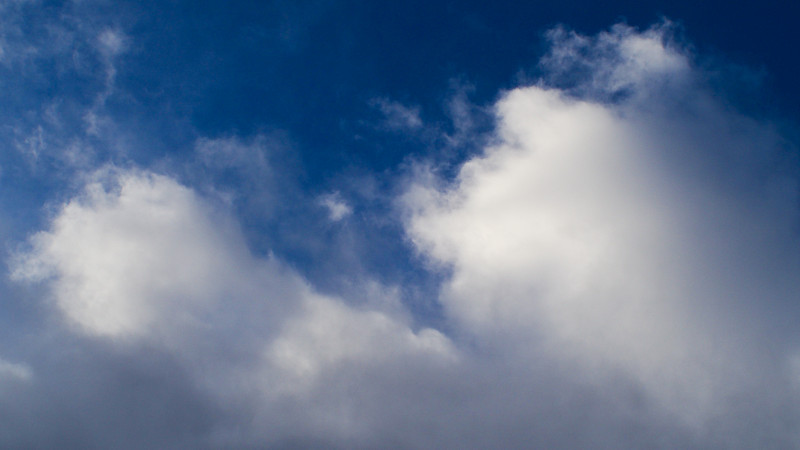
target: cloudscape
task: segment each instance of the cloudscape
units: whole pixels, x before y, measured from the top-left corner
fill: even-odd
[[[9,0],[0,4],[1,155],[0,172],[4,273],[0,285],[0,447],[20,448],[799,448],[800,436],[800,178],[796,64],[775,65],[789,56],[769,32],[753,33],[746,46],[718,21],[703,27],[709,10],[682,5],[556,7],[435,2],[378,5],[355,2],[136,2]],[[753,18],[753,31],[781,10],[765,3]]]

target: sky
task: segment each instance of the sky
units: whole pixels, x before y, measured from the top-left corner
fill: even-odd
[[[568,448],[790,449],[800,447],[800,106],[797,7],[786,2],[544,1],[210,1],[0,0],[0,418],[0,448]]]

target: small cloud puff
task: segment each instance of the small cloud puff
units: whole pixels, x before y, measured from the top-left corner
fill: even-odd
[[[31,368],[24,364],[10,362],[0,358],[0,383],[6,380],[10,380],[26,382],[33,380],[33,372]]]
[[[352,207],[342,199],[339,192],[334,192],[321,196],[319,199],[319,203],[328,210],[329,219],[334,222],[340,221],[352,214]]]
[[[127,46],[127,38],[120,30],[110,29],[104,29],[99,35],[97,39],[98,47],[101,53],[108,58],[115,56],[125,51]]]
[[[391,130],[396,131],[411,131],[421,129],[423,124],[420,114],[420,108],[416,106],[406,106],[399,102],[390,100],[385,98],[374,98],[368,103],[374,108],[381,112],[384,117],[384,125]]]

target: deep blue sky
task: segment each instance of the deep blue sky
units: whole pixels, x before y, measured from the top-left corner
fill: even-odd
[[[800,67],[790,53],[799,35],[794,23],[799,7],[785,2],[537,2],[289,2],[119,2],[103,7],[105,17],[136,37],[130,51],[121,58],[117,85],[130,93],[130,97],[116,99],[111,106],[124,114],[155,119],[139,126],[162,131],[171,151],[194,132],[212,136],[235,132],[245,135],[272,128],[287,130],[298,143],[304,167],[314,180],[324,180],[340,167],[355,164],[380,169],[393,168],[414,148],[381,148],[352,142],[355,124],[370,113],[368,99],[381,95],[421,106],[427,120],[445,122],[442,110],[450,80],[457,79],[474,87],[471,99],[480,105],[492,102],[500,89],[515,87],[521,74],[536,77],[536,62],[543,52],[542,32],[560,23],[583,33],[593,34],[621,21],[642,29],[666,17],[684,26],[686,37],[703,57],[724,56],[729,61],[744,65],[764,76],[764,89],[756,92],[759,107],[797,114],[800,95],[796,82]],[[73,88],[66,79],[61,86],[49,86],[64,94]],[[180,130],[182,124],[192,130]],[[64,7],[54,2],[52,8]]]
[[[87,15],[95,27],[117,27],[131,39],[116,60],[115,94],[109,97],[105,106],[134,151],[121,156],[109,150],[109,160],[130,161],[147,166],[158,160],[192,158],[196,138],[238,135],[246,139],[260,133],[280,133],[289,149],[275,157],[295,182],[313,193],[347,189],[342,183],[367,174],[381,184],[406,167],[409,158],[433,158],[452,168],[481,147],[478,139],[445,150],[441,141],[376,130],[373,124],[382,118],[370,100],[379,97],[418,107],[425,123],[445,133],[455,134],[447,104],[460,90],[475,108],[490,107],[502,91],[539,78],[537,63],[548,47],[543,32],[560,24],[589,36],[620,22],[644,29],[666,17],[679,25],[679,39],[694,48],[699,66],[722,57],[723,63],[744,65],[738,76],[734,69],[716,81],[725,92],[726,100],[767,115],[800,114],[800,91],[796,85],[800,64],[791,56],[793,43],[800,40],[794,21],[799,7],[777,2],[724,3],[704,2],[440,2],[420,1],[396,2],[321,1],[297,2],[140,2],[93,4],[46,2],[43,8],[28,11],[22,25],[37,33],[37,16],[74,16],[67,26],[79,32]],[[4,94],[13,106],[50,97],[90,106],[102,82],[102,67],[91,72],[92,61],[87,61],[89,72],[77,75],[67,69],[49,68],[37,83],[26,76]],[[269,241],[259,248],[289,252],[298,264],[313,257],[280,240]],[[475,131],[486,130],[492,125],[487,111],[474,110]],[[74,127],[80,128],[80,105],[75,105]],[[101,153],[116,143],[98,142]]]

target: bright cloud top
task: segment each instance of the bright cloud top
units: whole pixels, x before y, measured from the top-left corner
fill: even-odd
[[[594,39],[558,30],[550,34],[554,46],[544,61],[555,79],[580,66],[586,75],[565,91],[543,85],[519,88],[506,93],[496,105],[498,121],[497,142],[462,167],[453,185],[443,188],[430,180],[414,185],[405,198],[411,212],[408,232],[419,250],[452,271],[440,298],[447,312],[463,331],[487,345],[525,354],[568,361],[590,381],[604,383],[621,373],[640,384],[654,401],[686,423],[700,427],[736,409],[735,397],[745,395],[763,396],[784,373],[791,351],[768,361],[761,357],[772,343],[764,334],[767,311],[789,312],[800,289],[797,183],[795,179],[778,174],[777,159],[784,144],[770,129],[729,112],[697,86],[701,79],[690,71],[688,57],[667,40],[668,25],[641,32],[618,26]],[[596,101],[617,95],[613,104]],[[787,346],[796,336],[783,336]]]
[[[71,321],[89,333],[111,336],[146,335],[156,326],[173,326],[173,320],[181,321],[181,316],[210,306],[219,289],[230,289],[219,282],[243,271],[235,254],[242,251],[242,243],[225,237],[224,227],[210,221],[192,192],[164,176],[124,174],[117,180],[113,178],[90,183],[85,195],[67,203],[54,221],[51,231],[38,234],[32,239],[34,252],[14,274],[22,278],[55,278],[55,295],[58,306]],[[108,187],[108,183],[118,182],[118,186]]]
[[[446,337],[432,329],[411,330],[407,315],[399,313],[391,291],[376,291],[369,305],[358,306],[316,293],[301,277],[273,258],[262,259],[251,256],[235,223],[211,203],[169,177],[144,171],[109,169],[96,173],[83,194],[66,203],[55,216],[49,230],[33,235],[29,252],[18,256],[13,276],[20,280],[48,280],[56,308],[76,333],[135,347],[141,344],[164,351],[192,371],[192,380],[224,406],[272,417],[285,396],[301,401],[325,385],[325,377],[336,376],[337,369],[357,370],[392,363],[448,365],[457,359],[456,351]],[[350,439],[349,423],[360,420],[360,411],[352,418],[336,417],[335,406],[316,413],[316,421],[344,420],[330,432]],[[24,366],[0,361],[4,376],[28,379],[31,371]],[[285,418],[297,428],[310,418],[306,415]],[[248,437],[240,435],[220,443],[227,445],[243,444]],[[273,425],[258,421],[251,432]],[[314,430],[301,430],[301,436]]]
[[[800,282],[797,184],[791,173],[781,174],[777,163],[786,144],[772,127],[733,113],[708,94],[686,51],[669,40],[669,24],[641,32],[621,25],[594,38],[558,30],[550,33],[552,49],[542,62],[546,75],[539,84],[506,91],[495,104],[496,126],[491,145],[464,163],[453,181],[416,171],[398,202],[405,213],[404,230],[414,247],[443,278],[438,301],[442,308],[441,330],[420,326],[392,288],[374,283],[373,298],[363,302],[321,293],[279,257],[253,255],[237,222],[223,203],[155,170],[100,169],[87,181],[85,190],[56,209],[46,229],[33,235],[28,250],[17,255],[12,267],[15,279],[43,282],[51,294],[51,308],[66,325],[63,335],[80,336],[82,345],[116,344],[108,352],[137,365],[136,348],[153,349],[179,368],[180,380],[212,404],[209,421],[186,442],[184,446],[311,446],[437,448],[557,447],[786,447],[800,445],[796,334],[781,320],[796,311]],[[274,171],[260,148],[234,138],[197,141],[208,170],[235,167]],[[380,100],[376,105],[399,130],[423,127],[418,111]],[[329,212],[329,220],[346,222],[353,208],[337,194],[306,197]],[[37,366],[0,360],[0,377],[41,384]],[[125,47],[122,36],[109,31],[101,40],[111,57]]]

